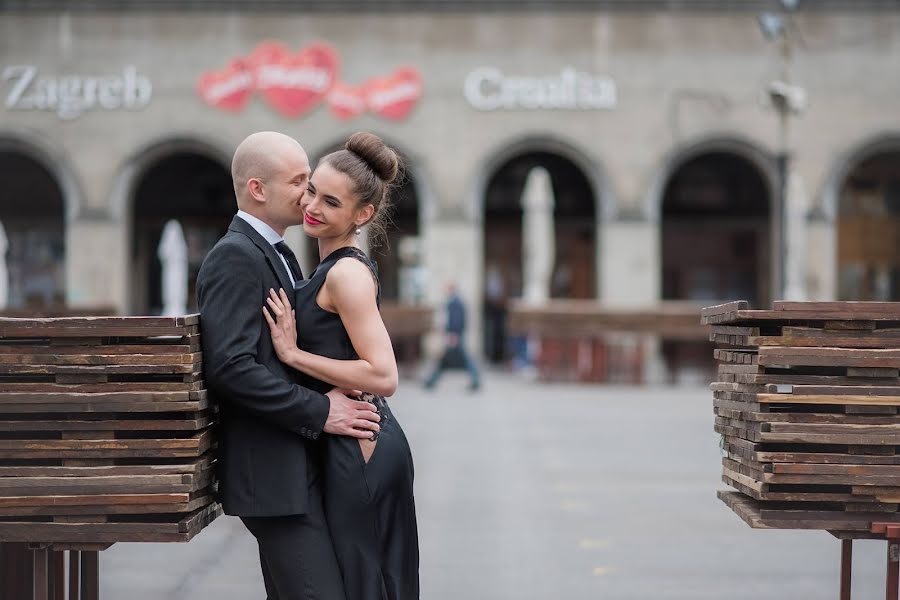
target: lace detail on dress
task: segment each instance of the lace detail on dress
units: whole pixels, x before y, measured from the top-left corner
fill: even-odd
[[[375,408],[377,413],[381,419],[379,423],[381,427],[390,420],[390,416],[387,411],[382,410],[386,404],[385,397],[367,392],[365,392],[360,395],[358,399],[364,401],[371,403]],[[374,431],[370,440],[375,441],[378,439],[379,433]]]

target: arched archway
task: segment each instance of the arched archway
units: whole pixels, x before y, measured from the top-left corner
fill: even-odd
[[[564,153],[536,144],[509,155],[487,177],[483,200],[484,348],[486,357],[492,362],[502,362],[516,351],[509,347],[505,329],[506,305],[510,299],[523,296],[523,212],[522,197],[529,174],[536,166],[545,169],[550,177],[554,206],[553,212],[555,256],[548,293],[552,298],[590,298],[596,295],[596,249],[597,193],[589,175],[579,164]]]
[[[67,183],[58,179],[55,166],[46,162],[40,152],[34,150],[27,144],[4,138],[0,142],[0,186],[6,199],[0,207],[0,219],[6,234],[8,246],[6,256],[9,279],[8,308],[15,311],[29,311],[63,308],[66,303],[66,261],[65,228],[67,208],[72,200],[66,198],[64,187]]]
[[[900,138],[881,141],[860,152],[849,166],[838,188],[836,201],[838,300],[900,301]]]
[[[131,195],[131,250],[129,263],[131,300],[130,305],[132,314],[159,314],[162,308],[161,275],[162,266],[158,257],[158,249],[163,228],[170,219],[177,219],[182,226],[188,252],[188,311],[196,310],[195,280],[200,266],[207,253],[226,230],[236,211],[236,207],[230,172],[219,156],[194,145],[181,145],[175,144],[162,151],[155,150],[150,158],[143,161],[142,168],[135,174]]]
[[[711,150],[687,158],[672,171],[662,191],[661,211],[662,257],[662,299],[709,301],[744,299],[759,307],[767,305],[771,299],[772,236],[770,232],[772,204],[771,189],[764,173],[752,162],[739,154],[725,150]]]
[[[734,300],[746,300],[756,307],[767,307],[772,299],[773,237],[771,231],[773,203],[770,183],[765,172],[753,161],[740,153],[726,148],[711,148],[687,156],[672,169],[661,190],[661,287],[663,300],[693,301],[711,304]],[[662,349],[671,372],[676,374],[685,368],[711,369],[711,354],[707,343],[664,340]]]

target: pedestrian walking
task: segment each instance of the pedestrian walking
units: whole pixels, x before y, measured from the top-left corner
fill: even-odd
[[[433,389],[445,370],[464,368],[468,373],[470,378],[469,391],[476,391],[480,389],[480,376],[475,363],[465,348],[464,337],[466,326],[466,308],[455,285],[450,283],[447,287],[447,301],[445,307],[445,341],[444,352],[424,384],[426,389]]]

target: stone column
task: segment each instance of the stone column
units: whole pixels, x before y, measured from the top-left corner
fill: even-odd
[[[785,281],[784,300],[803,301],[808,299],[807,281],[808,245],[807,217],[809,210],[809,200],[802,177],[792,169],[787,176],[786,192],[785,229]]]
[[[602,278],[600,284],[600,302],[609,308],[639,308],[657,306],[662,300],[661,278],[662,261],[661,252],[661,225],[659,221],[648,220],[636,213],[616,219],[608,219],[601,222],[598,245],[600,249],[598,261]],[[664,382],[669,377],[662,351],[661,338],[656,335],[638,335],[644,362],[644,383],[653,384]]]
[[[607,220],[601,223],[600,232],[600,298],[603,303],[615,307],[629,307],[654,305],[661,299],[661,271],[660,238],[661,232],[659,223],[635,218],[631,219]]]
[[[821,213],[812,216],[808,223],[809,248],[808,261],[808,287],[809,299],[815,301],[833,301],[838,299],[838,290],[837,277],[838,273],[837,222],[835,218],[830,218]]]
[[[74,308],[88,308],[120,314],[128,314],[128,266],[130,251],[127,226],[100,214],[83,214],[80,218],[68,222],[66,236],[66,251],[67,305]]]

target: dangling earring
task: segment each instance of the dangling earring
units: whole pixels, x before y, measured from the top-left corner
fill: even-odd
[[[355,235],[360,236],[361,234],[361,228],[359,227],[358,226],[355,230]]]

